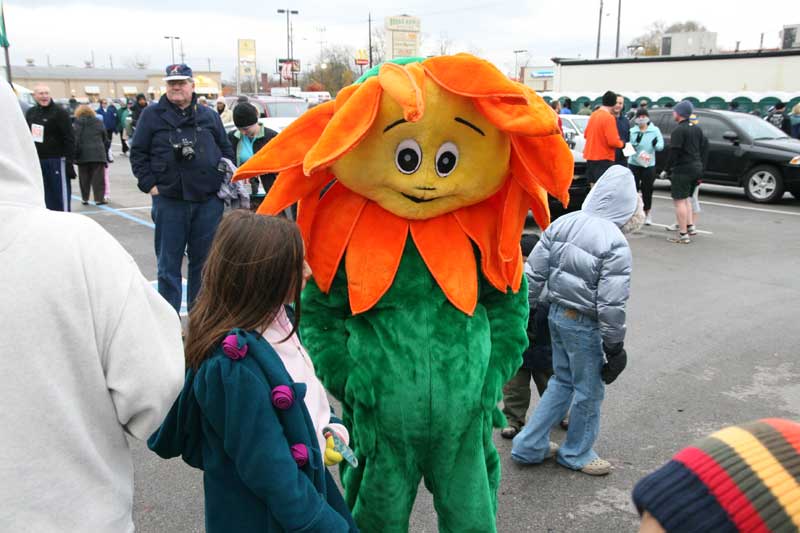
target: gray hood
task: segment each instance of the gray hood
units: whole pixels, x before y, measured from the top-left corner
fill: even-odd
[[[2,188],[0,195],[0,210],[10,205],[45,208],[42,176],[37,154],[31,134],[16,98],[9,85],[3,81],[0,86],[0,120],[0,177]]]
[[[637,206],[637,193],[632,173],[629,169],[620,165],[613,165],[603,174],[587,196],[582,206],[582,211],[593,216],[602,217],[621,227],[635,214]]]

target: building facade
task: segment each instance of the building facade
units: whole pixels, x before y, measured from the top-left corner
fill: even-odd
[[[49,86],[52,98],[67,98],[74,97],[80,100],[96,101],[102,98],[130,98],[140,93],[145,93],[150,99],[158,99],[165,91],[164,72],[160,70],[140,69],[120,69],[65,67],[41,67],[40,66],[12,66],[12,75],[14,83],[32,90],[36,85],[43,84]],[[194,71],[196,93],[212,97],[219,95],[222,85],[220,72]]]

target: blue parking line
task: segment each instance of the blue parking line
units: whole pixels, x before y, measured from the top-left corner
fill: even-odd
[[[124,212],[106,205],[95,205],[96,208],[106,211],[139,224],[147,227],[151,229],[155,229],[155,225],[151,222],[128,214],[129,213]],[[78,202],[82,199],[74,195],[71,197]]]

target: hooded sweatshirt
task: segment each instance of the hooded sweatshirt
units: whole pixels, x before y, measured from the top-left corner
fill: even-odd
[[[630,169],[614,164],[601,176],[584,201],[581,210],[560,217],[544,232],[528,260],[533,272],[529,278],[530,299],[543,299],[578,311],[598,321],[603,342],[610,345],[623,342],[625,334],[625,307],[629,294],[632,259],[629,246],[620,229],[637,213],[638,197]]]
[[[133,465],[126,435],[144,440],[159,424],[182,387],[184,369],[179,320],[174,311],[143,278],[132,258],[106,231],[86,216],[45,210],[42,175],[28,128],[8,84],[0,84],[0,181],[3,193],[0,199],[0,297],[3,307],[0,322],[0,511],[0,531],[61,532],[65,531],[132,532]]]

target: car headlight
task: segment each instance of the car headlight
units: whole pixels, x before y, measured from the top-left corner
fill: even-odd
[[[789,163],[791,165],[800,165],[800,155],[799,155],[792,158]]]

